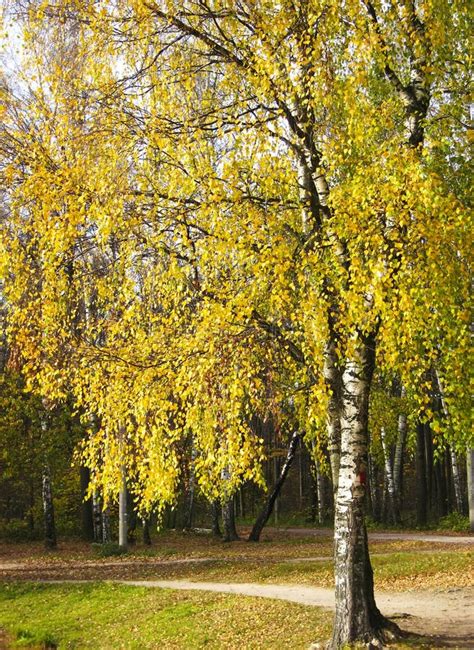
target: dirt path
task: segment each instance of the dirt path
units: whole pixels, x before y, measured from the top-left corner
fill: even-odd
[[[377,592],[376,597],[377,603],[383,614],[396,621],[401,628],[428,638],[429,647],[447,647],[468,650],[474,648],[474,588],[465,588],[429,591],[415,591],[400,593]],[[252,596],[284,600],[301,604],[334,609],[334,590],[298,585],[287,585],[247,583],[194,582],[186,580],[112,580],[117,583],[148,588],[163,588],[183,590],[195,590]],[[89,580],[45,580],[42,582],[64,583],[75,583],[92,582]]]
[[[414,541],[453,544],[474,544],[474,534],[468,535],[459,535],[455,534],[449,535],[445,535],[425,533],[405,532],[368,532],[369,540],[378,541]],[[294,528],[266,527],[265,530],[268,533],[288,534],[296,537],[300,536],[309,537],[333,537],[333,530],[329,528]]]
[[[379,592],[376,596],[378,606],[385,615],[390,616],[403,614],[430,620],[443,620],[464,625],[471,623],[474,636],[474,588],[464,588],[434,591],[423,591],[396,593]],[[185,590],[201,590],[278,599],[309,605],[330,608],[334,608],[334,590],[319,588],[300,585],[283,585],[248,583],[195,582],[186,580],[175,580],[131,581],[127,580],[123,583],[139,586],[167,588]]]

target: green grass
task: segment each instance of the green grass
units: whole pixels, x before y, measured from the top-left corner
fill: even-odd
[[[14,647],[34,647],[67,649],[92,648],[99,650],[114,648],[135,649],[158,648],[163,649],[212,648],[216,649],[287,648],[290,639],[292,648],[307,648],[310,642],[327,638],[330,634],[331,614],[315,608],[280,601],[200,592],[175,592],[170,590],[150,589],[105,583],[93,583],[78,585],[57,584],[13,583],[0,586],[0,627],[7,631]]]

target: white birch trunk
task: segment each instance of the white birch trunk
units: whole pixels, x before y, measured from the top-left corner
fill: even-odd
[[[45,462],[42,471],[42,497],[43,505],[44,527],[44,542],[46,548],[55,548],[57,544],[57,541],[55,525],[54,508],[52,492],[50,469],[49,464]]]
[[[459,513],[463,513],[463,503],[459,469],[456,452],[451,445],[450,447],[450,457],[455,497],[456,509]],[[438,386],[443,413],[447,420],[449,418],[449,413],[445,399],[444,393],[438,371],[435,368],[435,375]]]
[[[94,491],[92,499],[93,516],[94,534],[94,542],[99,543],[102,541],[102,516],[100,500],[98,493]]]
[[[452,473],[454,488],[455,496],[456,510],[460,513],[464,511],[460,475],[459,468],[456,451],[450,446],[450,456]]]
[[[471,448],[466,451],[467,469],[468,496],[469,510],[470,528],[471,532],[474,532],[474,449]]]
[[[390,455],[390,451],[387,444],[385,430],[383,426],[380,431],[384,458],[384,463],[386,482],[389,504],[391,518],[394,524],[400,524],[400,515],[398,507],[397,498]]]
[[[402,483],[403,461],[404,452],[407,434],[407,417],[405,413],[400,413],[398,417],[398,436],[395,450],[393,474],[394,474],[394,479],[395,489],[399,506],[400,508],[402,501]],[[406,394],[406,389],[402,386],[401,390],[400,397],[404,398]]]
[[[341,448],[339,480],[335,508],[335,618],[331,648],[340,648],[347,644],[358,642],[370,643],[373,639],[382,636],[382,630],[387,630],[391,625],[377,609],[374,598],[373,575],[369,557],[367,535],[364,518],[364,506],[366,486],[368,443],[368,410],[370,387],[375,356],[375,341],[371,338],[358,346],[354,358],[347,360],[342,380]]]
[[[102,537],[102,541],[104,544],[112,542],[111,541],[110,518],[108,508],[105,508],[102,512],[101,521]]]
[[[234,500],[232,496],[229,496],[222,504],[223,535],[223,541],[229,542],[238,540],[239,538],[235,524],[235,519]],[[221,474],[223,481],[230,481],[231,477],[230,470],[226,468]]]
[[[127,498],[126,475],[126,471],[124,466],[121,467],[121,476],[122,480],[119,493],[119,547],[126,550],[128,542],[127,538],[128,530]]]

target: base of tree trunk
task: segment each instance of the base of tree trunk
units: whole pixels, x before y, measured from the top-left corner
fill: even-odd
[[[365,647],[370,649],[383,648],[401,639],[408,638],[415,638],[420,636],[415,633],[402,630],[398,625],[378,612],[377,617],[377,622],[374,626],[373,630],[362,638],[355,640],[350,644],[344,643],[341,645],[334,644],[334,640],[330,639],[326,641],[314,643],[310,645],[309,650],[339,650],[343,647],[348,649]]]

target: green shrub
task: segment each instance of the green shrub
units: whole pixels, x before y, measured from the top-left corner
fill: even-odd
[[[449,530],[459,532],[465,532],[469,530],[470,523],[468,517],[463,515],[458,512],[452,512],[447,515],[439,520],[439,528],[442,530]]]
[[[12,542],[32,541],[42,539],[43,533],[42,529],[30,530],[27,521],[22,519],[14,519],[7,522],[0,519],[0,538]]]

